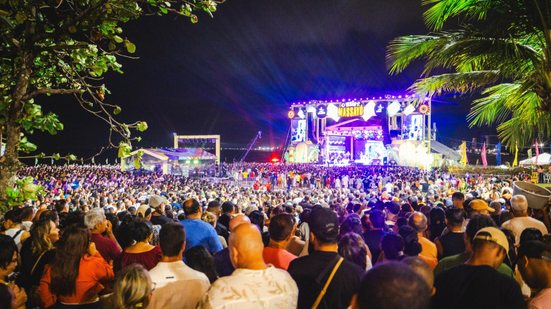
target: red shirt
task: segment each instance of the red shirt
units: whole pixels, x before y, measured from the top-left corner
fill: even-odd
[[[91,241],[94,242],[97,250],[106,261],[109,262],[116,260],[118,258],[122,251],[113,240],[100,234],[96,234],[92,233],[91,237]]]
[[[72,295],[55,295],[50,291],[51,277],[51,269],[50,265],[46,265],[44,273],[40,281],[38,292],[43,306],[47,308],[54,305],[58,300],[63,303],[68,304],[81,304],[93,302],[97,299],[98,295],[104,288],[103,284],[113,280],[114,274],[112,267],[107,263],[99,253],[93,256],[84,255],[80,262],[78,275],[76,279],[76,292]]]
[[[162,252],[159,246],[155,246],[154,248],[148,251],[139,253],[133,253],[123,252],[121,256],[121,269],[123,269],[127,266],[134,263],[139,264],[143,266],[148,270],[149,270],[156,266],[161,259],[162,255]]]
[[[298,257],[285,250],[286,249],[281,249],[269,247],[265,247],[263,251],[263,256],[265,263],[274,265],[275,267],[280,269],[287,270],[291,261]]]

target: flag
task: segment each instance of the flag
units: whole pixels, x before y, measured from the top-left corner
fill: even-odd
[[[516,143],[515,146],[515,153],[514,160],[512,166],[515,167],[518,165],[518,143]]]
[[[496,145],[496,165],[500,166],[502,164],[501,159],[501,144],[499,141]]]
[[[535,165],[538,165],[539,149],[538,140],[536,140],[535,149],[536,156],[535,157]]]
[[[35,166],[38,165],[38,159],[39,158],[35,157],[34,164]]]
[[[459,148],[460,149],[460,153],[461,157],[460,162],[463,166],[466,166],[468,164],[467,151],[466,153],[467,147],[466,141],[463,141]]]
[[[529,160],[530,159],[532,158],[532,150],[530,147],[527,152]]]
[[[482,163],[483,167],[487,167],[488,163],[487,165],[486,148],[486,143],[483,143],[482,149],[481,151],[481,155]]]

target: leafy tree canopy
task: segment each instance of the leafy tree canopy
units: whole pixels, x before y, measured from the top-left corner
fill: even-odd
[[[123,155],[130,151],[132,141],[140,140],[131,134],[132,130],[143,131],[147,129],[147,123],[140,121],[125,124],[114,117],[122,111],[120,106],[110,103],[105,97],[110,93],[103,79],[105,73],[111,71],[122,73],[122,68],[117,59],[134,53],[137,47],[125,34],[123,27],[125,23],[147,15],[158,15],[177,14],[189,19],[193,23],[197,23],[200,11],[209,15],[216,11],[219,0],[0,0],[0,141],[6,144],[5,155],[0,158],[0,200],[5,199],[5,189],[15,181],[14,176],[18,166],[18,155],[19,151],[34,152],[37,148],[26,136],[38,130],[54,134],[63,129],[63,125],[55,113],[43,109],[40,103],[40,97],[46,95],[72,95],[83,110],[105,121],[110,127],[109,140],[110,145],[120,147]]]
[[[400,73],[417,60],[425,61],[423,75],[411,86],[411,90],[424,95],[439,95],[445,92],[464,94],[475,92],[481,94],[480,98],[473,101],[471,112],[468,116],[471,126],[497,125],[498,135],[508,147],[529,145],[536,139],[547,139],[551,137],[551,1],[547,0],[423,0],[423,5],[427,6],[424,16],[425,24],[432,32],[426,35],[412,35],[395,38],[388,46],[387,61],[391,75]],[[449,27],[445,27],[451,24],[458,26]]]

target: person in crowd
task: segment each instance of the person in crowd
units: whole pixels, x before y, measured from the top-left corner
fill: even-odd
[[[403,238],[399,234],[391,232],[393,233],[386,233],[383,237],[381,241],[381,254],[380,254],[377,262],[394,261],[399,261],[406,257],[404,250],[405,250],[405,243]]]
[[[21,213],[21,228],[25,230],[30,232],[31,228],[33,224],[34,211],[33,207],[29,206],[27,206],[22,208]]]
[[[357,293],[353,299],[350,307],[353,309],[366,309],[370,308],[387,309],[429,309],[431,304],[430,299],[431,296],[429,287],[422,277],[405,264],[396,262],[387,262],[376,266],[369,271],[367,273],[362,280]]]
[[[457,266],[438,275],[435,280],[436,293],[433,300],[434,309],[446,308],[523,308],[525,304],[519,285],[514,279],[501,274],[496,270],[503,262],[509,250],[509,245],[504,233],[495,227],[487,227],[479,230],[472,241],[472,254],[465,264]]]
[[[529,309],[540,309],[549,308],[551,305],[551,247],[550,245],[538,240],[532,240],[521,243],[518,252],[518,259],[517,263],[523,279],[531,288],[537,291],[533,298],[529,301]]]
[[[229,252],[229,248],[225,248],[214,255],[215,262],[217,274],[221,277],[228,276],[235,270],[231,262]],[[230,233],[238,226],[244,223],[251,223],[249,217],[243,214],[238,214],[232,218],[229,222],[229,229]]]
[[[215,215],[217,224],[215,224],[215,229],[218,235],[223,237],[225,241],[226,245],[225,247],[227,247],[227,243],[229,236],[229,232],[228,227],[222,224],[218,224],[219,219],[222,214],[222,207],[219,201],[217,200],[213,200],[208,203],[207,208],[207,212],[209,212]]]
[[[502,211],[502,204],[498,201],[495,200],[490,202],[489,207],[490,207],[495,210],[490,214],[491,218],[493,219],[497,226],[501,226],[502,222],[501,223],[500,218]]]
[[[120,257],[122,250],[115,237],[113,232],[113,228],[110,221],[107,220],[104,211],[100,208],[94,208],[85,214],[84,219],[84,223],[91,232],[91,239],[90,241],[94,243],[97,250],[108,263],[111,263]]]
[[[296,224],[292,215],[286,213],[282,213],[271,218],[269,226],[269,235],[270,239],[268,244],[263,251],[263,257],[265,262],[281,269],[287,270],[290,263],[297,257],[286,250],[286,249],[289,242],[293,236],[296,230]]]
[[[4,213],[4,221],[3,225],[4,229],[4,234],[10,236],[15,242],[17,246],[18,250],[20,250],[24,241],[30,237],[30,233],[22,227],[22,220],[21,216],[23,209],[21,208],[14,208]]]
[[[514,216],[515,217],[503,223],[502,226],[504,228],[512,231],[515,237],[515,242],[518,246],[520,240],[520,236],[523,230],[530,227],[537,228],[544,235],[548,233],[548,231],[544,223],[538,220],[528,216],[528,201],[524,195],[514,195],[511,199],[511,206]]]
[[[520,236],[519,245],[523,243],[528,241],[537,240],[541,241],[543,240],[543,236],[540,230],[536,228],[526,228],[521,234]]]
[[[457,191],[453,193],[451,199],[452,197],[452,207],[455,208],[462,209],[464,208],[465,196],[462,192]]]
[[[341,237],[338,243],[338,252],[343,258],[356,264],[366,271],[372,268],[371,254],[368,247],[365,243],[363,239],[360,235],[356,233],[351,232],[346,234]]]
[[[108,264],[95,247],[95,243],[91,241],[90,230],[76,226],[70,226],[64,230],[56,246],[55,255],[51,264],[47,265],[39,285],[38,291],[43,307],[48,308],[56,304],[58,308],[99,308],[99,296],[107,284],[115,278],[112,266]]]
[[[465,247],[464,236],[465,235],[463,225],[464,225],[465,215],[463,209],[459,208],[451,208],[446,211],[446,222],[448,233],[436,238],[435,243],[437,248],[438,254],[439,259],[454,255],[459,254],[465,251]]]
[[[435,275],[436,277],[443,272],[466,262],[472,254],[472,245],[474,237],[479,230],[486,227],[495,227],[495,224],[489,216],[483,215],[477,215],[470,219],[465,232],[465,251],[462,253],[441,259],[435,269]],[[497,269],[497,271],[509,277],[513,277],[513,272],[511,268],[504,263],[500,264]]]
[[[476,215],[483,215],[490,216],[494,211],[494,209],[489,206],[487,202],[481,199],[474,199],[469,202],[470,213],[469,217],[472,217]]]
[[[445,211],[440,207],[434,207],[430,210],[429,215],[430,221],[428,226],[429,228],[427,232],[429,236],[429,241],[434,242],[437,237],[441,236],[442,232],[446,228],[445,217]]]
[[[117,276],[114,285],[112,294],[107,301],[107,306],[104,308],[121,309],[136,309],[147,308],[149,304],[152,292],[154,291],[154,286],[150,277],[146,269],[141,264],[131,264],[123,269]]]
[[[318,308],[346,308],[350,303],[352,296],[356,293],[365,270],[353,263],[342,258],[338,253],[339,222],[335,212],[327,208],[315,206],[310,215],[310,241],[313,246],[314,252],[308,255],[296,259],[291,262],[288,271],[296,282],[299,289],[298,308],[310,308],[317,303]]]
[[[210,286],[209,278],[203,273],[195,270],[186,265],[183,260],[186,238],[186,231],[180,223],[171,222],[162,226],[160,233],[160,245],[163,255],[160,262],[149,272],[151,279],[155,286],[148,309],[176,308],[195,309],[203,296],[205,295]]]
[[[6,308],[15,309],[24,308],[27,301],[27,295],[24,289],[13,282],[14,280],[13,275],[18,263],[18,252],[16,244],[12,237],[0,234],[0,286],[2,288],[0,295],[1,296],[5,295],[9,297],[0,297],[0,301],[6,300]]]
[[[165,208],[170,202],[164,197],[156,194],[149,197],[149,206],[153,208],[154,210],[152,214],[151,221],[153,225],[157,225],[161,226],[165,224],[174,221],[166,215]]]
[[[237,213],[237,207],[234,203],[230,201],[227,201],[222,204],[221,209],[222,207],[222,212],[220,216],[219,217],[218,223],[223,226],[227,228],[226,229],[230,230],[229,227],[229,223],[233,215]]]
[[[214,259],[214,257],[209,253],[205,247],[201,246],[195,246],[186,251],[184,255],[185,260],[188,266],[197,271],[204,273],[208,278],[211,284],[218,279],[218,273],[217,275]]]
[[[219,308],[223,307],[234,308],[295,308],[297,304],[298,291],[297,286],[288,273],[265,263],[262,256],[263,252],[263,244],[261,234],[257,227],[249,223],[244,223],[235,228],[230,234],[229,247],[231,261],[236,270],[230,276],[219,278],[212,286],[202,303],[201,308]]]
[[[434,287],[434,272],[427,263],[418,257],[409,256],[409,257],[404,258],[401,262],[408,266],[416,273],[421,276],[426,283],[429,288],[431,292],[432,297],[436,291]]]
[[[131,225],[130,231],[132,239],[134,240],[134,244],[124,249],[124,250],[120,256],[120,269],[123,269],[129,265],[134,264],[141,264],[145,269],[149,270],[156,266],[159,261],[160,261],[162,254],[160,247],[151,245],[150,243],[153,236],[153,232],[149,222],[145,221],[142,219],[136,219]]]
[[[184,227],[186,231],[186,249],[199,245],[206,247],[211,254],[213,254],[223,249],[215,229],[209,224],[201,220],[202,214],[202,208],[198,201],[195,199],[190,198],[183,202],[183,207],[186,218],[180,222]]]
[[[207,211],[202,214],[202,215],[201,219],[205,222],[211,225],[217,232],[219,240],[222,246],[222,248],[226,248],[227,246],[227,240],[223,236],[218,233],[217,226],[218,226],[217,221],[217,216],[213,213]],[[228,235],[229,237],[229,233],[228,231]],[[225,229],[225,227],[222,228]]]
[[[366,244],[367,244],[372,255],[373,264],[377,263],[379,259],[379,255],[381,251],[381,241],[383,237],[386,233],[385,216],[381,210],[375,209],[370,212],[368,216],[368,230],[362,235]]]
[[[424,236],[424,233],[427,231],[428,227],[427,217],[423,213],[419,212],[415,212],[409,217],[408,224],[413,228],[414,228],[418,235],[418,240],[421,247],[421,251],[418,255],[425,257],[431,265],[436,266],[437,262],[437,249],[435,244]]]
[[[21,255],[20,280],[27,293],[29,300],[28,306],[32,308],[40,304],[35,292],[39,284],[46,265],[51,263],[55,253],[54,246],[59,239],[59,230],[53,221],[46,219],[42,219],[33,224],[30,232],[31,236],[23,245],[20,255]]]

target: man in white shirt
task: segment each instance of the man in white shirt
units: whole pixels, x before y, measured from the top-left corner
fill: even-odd
[[[237,269],[229,276],[223,277],[215,281],[202,303],[201,308],[236,308],[240,309],[255,308],[297,308],[298,290],[296,283],[286,271],[265,264],[263,257],[263,244],[260,232],[255,226],[249,223],[243,223],[233,230],[229,238],[229,252],[232,265]]]
[[[210,286],[209,280],[206,275],[191,268],[183,263],[183,254],[185,247],[185,232],[183,226],[178,223],[167,223],[162,226],[159,237],[160,239],[160,246],[163,253],[161,261],[152,269],[149,272],[152,281],[155,286],[148,309],[165,308],[186,308],[195,309],[202,298],[206,293]]]
[[[514,214],[514,218],[503,223],[501,227],[512,231],[515,236],[515,242],[518,246],[522,232],[527,228],[535,228],[541,231],[543,235],[547,235],[548,231],[544,223],[536,219],[532,218],[528,216],[528,201],[524,195],[516,195],[511,198],[511,206]]]

